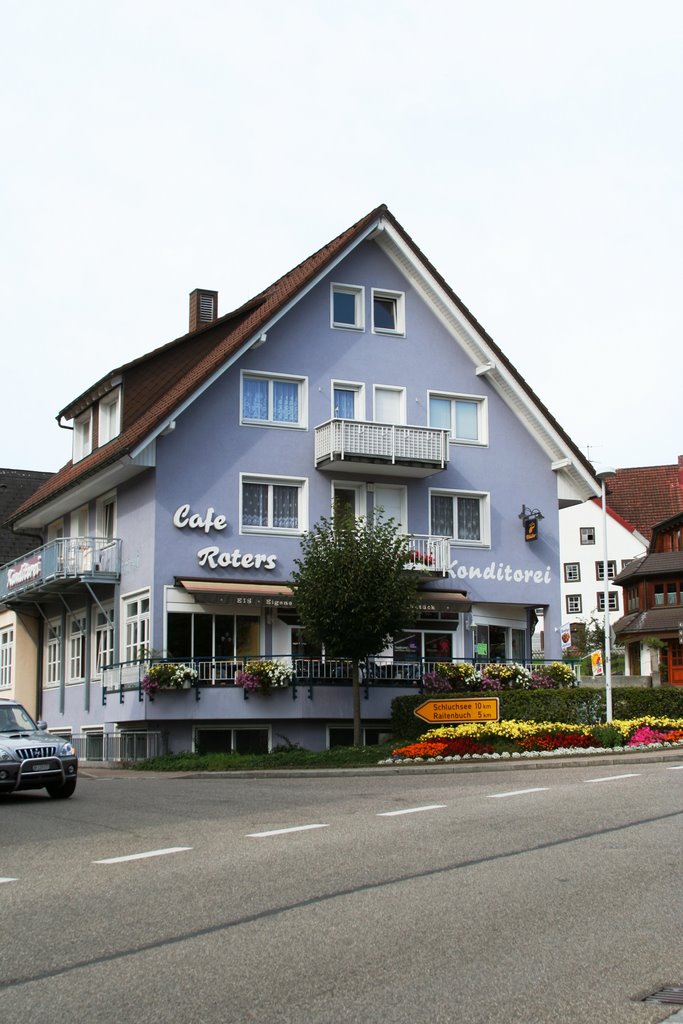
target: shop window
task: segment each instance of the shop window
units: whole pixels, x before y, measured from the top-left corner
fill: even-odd
[[[328,750],[337,747],[349,747],[353,746],[354,731],[352,726],[328,726]],[[392,739],[392,734],[388,726],[377,725],[379,726],[364,726],[361,730],[361,744],[367,746],[376,745],[388,742]]]
[[[215,615],[208,613],[193,613],[169,612],[167,622],[167,653],[169,658],[184,659],[191,658],[200,659],[225,658],[258,656],[260,652],[260,620],[259,616],[235,615]]]

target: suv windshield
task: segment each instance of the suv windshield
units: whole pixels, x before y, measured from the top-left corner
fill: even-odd
[[[4,707],[0,706],[0,733],[10,733],[19,730],[25,730],[37,731],[37,726],[22,706],[16,706]]]

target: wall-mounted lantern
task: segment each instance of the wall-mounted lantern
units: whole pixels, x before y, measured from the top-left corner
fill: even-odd
[[[532,509],[523,504],[522,510],[518,517],[523,521],[524,531],[524,538],[526,542],[536,541],[538,538],[539,521],[544,518],[543,515],[539,509]]]

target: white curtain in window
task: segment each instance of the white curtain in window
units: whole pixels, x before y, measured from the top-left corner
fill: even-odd
[[[296,381],[287,381],[275,380],[273,384],[273,419],[277,422],[286,422],[297,423],[299,418],[298,409],[298,398],[299,386]]]
[[[344,419],[355,419],[355,391],[348,389],[334,388],[334,417]]]
[[[454,537],[453,508],[453,501],[452,497],[444,495],[432,495],[431,504],[431,533],[437,536]]]
[[[244,483],[243,490],[242,522],[244,526],[268,526],[268,488],[266,484]]]
[[[458,540],[480,540],[481,536],[480,513],[480,503],[478,498],[471,498],[457,497]]]
[[[243,378],[243,415],[244,419],[268,420],[268,383],[267,379]]]
[[[274,485],[273,490],[273,526],[283,528],[298,529],[298,487],[292,486],[284,486]]]

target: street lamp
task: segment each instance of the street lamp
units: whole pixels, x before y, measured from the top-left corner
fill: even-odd
[[[606,467],[595,474],[601,483],[602,522],[603,526],[603,572],[604,594],[604,668],[606,703],[606,719],[609,723],[613,718],[612,706],[611,661],[611,629],[609,603],[608,550],[607,537],[606,480],[611,479],[616,476],[616,469]]]

